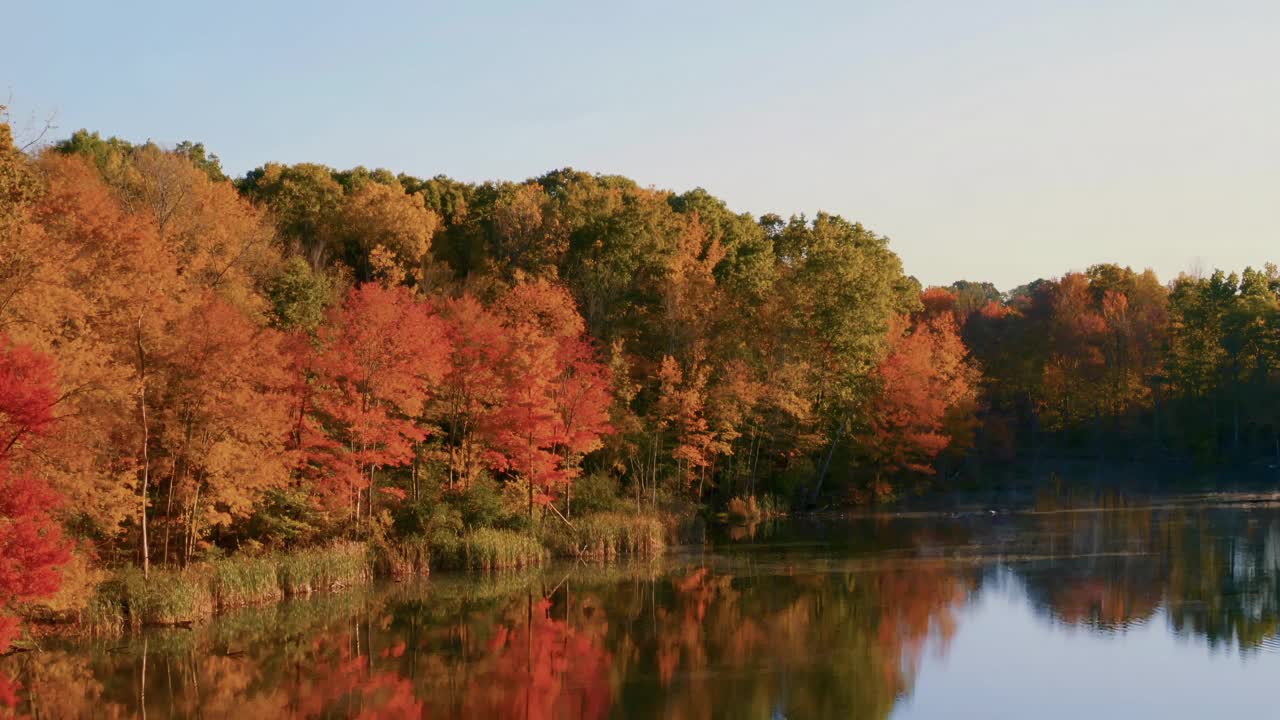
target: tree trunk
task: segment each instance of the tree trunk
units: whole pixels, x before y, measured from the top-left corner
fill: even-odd
[[[150,562],[148,538],[147,505],[147,497],[149,482],[149,426],[147,413],[146,382],[146,356],[142,336],[142,325],[143,315],[139,314],[135,330],[135,340],[138,363],[139,399],[140,422],[142,435],[141,453],[142,463],[142,471],[139,488],[141,535],[141,551],[144,579],[149,579],[149,568]]]
[[[175,480],[177,473],[178,463],[182,464],[184,479],[187,473],[187,464],[185,460],[185,453],[191,439],[191,419],[189,413],[186,421],[183,445],[174,461],[174,468],[170,475],[166,513],[166,522],[163,555],[164,562],[167,566],[169,562],[169,549],[173,522],[172,513]]]
[[[186,547],[184,555],[184,567],[189,564],[191,556],[194,554],[194,547],[196,540],[196,529],[198,510],[198,503],[200,491],[200,484],[197,482],[194,496],[192,502],[188,526]]]
[[[413,461],[411,473],[413,492],[413,497],[416,503],[419,499],[418,471],[419,463],[419,445],[416,441],[413,446]]]
[[[165,531],[162,556],[162,561],[167,567],[169,562],[169,552],[172,524],[172,512],[174,488],[174,482],[177,471],[177,461],[175,458],[175,466],[170,475],[167,497]]]
[[[810,498],[810,503],[816,505],[834,453],[834,450],[846,428],[847,418],[843,418],[832,441],[827,454],[825,458],[818,478]]]
[[[532,459],[532,453],[533,443],[532,436],[528,436],[526,445],[527,459],[527,465],[530,470],[529,477],[527,478],[528,484],[528,510],[531,523],[534,521],[534,483],[535,479],[532,470],[533,466]]]

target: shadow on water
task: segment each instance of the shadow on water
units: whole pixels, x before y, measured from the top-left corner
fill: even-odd
[[[439,577],[416,584],[389,585],[233,613],[195,630],[155,630],[115,640],[79,642],[49,640],[42,651],[0,659],[0,673],[17,683],[0,694],[14,711],[34,717],[566,717],[886,717],[914,690],[922,663],[944,656],[969,606],[985,593],[1012,591],[1048,632],[1064,624],[1095,635],[1124,633],[1159,623],[1167,634],[1197,639],[1179,652],[1205,654],[1204,644],[1258,661],[1280,659],[1280,510],[1264,498],[1180,498],[1157,502],[1118,497],[1095,498],[1089,510],[1076,498],[1040,497],[1027,512],[937,513],[786,519],[726,530],[713,547],[680,549],[659,563],[609,566],[557,565],[533,573]]]

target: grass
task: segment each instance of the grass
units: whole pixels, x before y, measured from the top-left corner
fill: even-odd
[[[278,601],[284,595],[278,579],[278,560],[272,557],[233,557],[212,562],[210,584],[215,605],[219,610]]]
[[[557,555],[607,560],[626,557],[639,558],[653,558],[662,554],[665,549],[666,530],[658,517],[618,512],[605,512],[575,519],[573,527],[560,526],[547,534],[546,539],[548,544]]]
[[[114,597],[119,606],[120,616],[132,627],[159,625],[181,625],[194,623],[211,617],[215,610],[207,566],[197,566],[185,570],[153,569],[149,578],[144,578],[140,569],[129,568],[100,589],[101,602],[108,602]],[[115,614],[100,606],[99,610],[107,614]]]
[[[762,519],[786,514],[784,503],[772,495],[765,495],[758,499],[754,496],[742,497],[735,497],[729,500],[726,509],[727,514],[731,520],[738,522],[756,522]]]
[[[81,630],[93,635],[112,634],[143,626],[196,624],[232,608],[265,605],[291,597],[304,596],[367,583],[376,575],[400,578],[427,574],[432,566],[461,570],[487,571],[533,568],[543,564],[550,552],[571,557],[610,559],[625,557],[652,558],[663,553],[665,532],[659,518],[619,512],[601,512],[576,519],[575,527],[561,526],[543,533],[542,540],[530,533],[505,529],[481,528],[462,534],[441,531],[428,538],[418,535],[372,546],[351,541],[289,553],[257,556],[241,555],[196,564],[184,569],[154,568],[146,580],[138,568],[122,568],[96,586],[89,599],[73,611]]]
[[[281,592],[286,596],[308,595],[314,592],[323,592],[356,585],[366,582],[372,577],[367,548],[361,543],[348,542],[335,544],[328,547],[307,549],[296,553],[280,556],[278,560],[277,577]]]
[[[90,636],[111,635],[117,635],[125,629],[128,619],[125,614],[123,605],[118,598],[103,592],[100,588],[89,599],[79,616],[79,624]]]
[[[760,519],[762,513],[754,496],[750,496],[745,499],[741,497],[735,497],[730,500],[727,505],[727,511],[730,517],[736,520],[749,522]]]
[[[445,568],[489,571],[503,569],[534,567],[541,564],[547,555],[546,550],[535,536],[514,531],[488,528],[482,528],[467,533],[452,547],[440,545],[432,556],[439,566]]]
[[[274,602],[286,597],[333,590],[366,582],[373,576],[364,544],[350,542],[288,554],[257,557],[239,556],[193,565],[184,569],[154,568],[147,579],[138,568],[124,568],[99,585],[78,614],[81,627],[92,635],[117,633],[125,629],[145,626],[188,625],[203,621],[226,609]]]
[[[377,575],[399,579],[429,574],[431,559],[430,547],[426,538],[420,535],[412,535],[391,543],[385,542],[378,543],[373,550],[374,560],[374,570]]]

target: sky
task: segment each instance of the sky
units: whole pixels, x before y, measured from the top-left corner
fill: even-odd
[[[72,2],[26,0],[5,5],[0,43],[0,93],[6,91],[16,129],[53,114],[58,138],[82,127],[136,141],[203,141],[234,176],[269,161],[387,168],[420,176],[444,174],[463,180],[524,179],[559,167],[630,176],[642,184],[681,191],[702,186],[741,213],[838,213],[887,236],[909,272],[926,284],[989,280],[1003,289],[1104,261],[1154,269],[1165,279],[1180,273],[1280,261],[1280,5],[1272,0],[923,0],[820,2],[427,2]]]

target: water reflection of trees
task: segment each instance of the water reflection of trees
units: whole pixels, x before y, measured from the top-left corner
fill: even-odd
[[[850,566],[797,559],[763,566],[688,562],[666,573],[649,568],[493,579],[476,586],[404,588],[316,608],[303,603],[255,611],[257,618],[219,621],[205,630],[156,633],[122,643],[102,643],[88,652],[69,646],[2,660],[0,669],[21,683],[16,710],[38,717],[128,717],[146,712],[156,717],[456,717],[601,718],[617,712],[678,718],[766,716],[777,710],[796,717],[836,716],[885,717],[910,686],[928,638],[946,639],[954,629],[953,611],[973,588],[972,573],[958,574],[939,560],[899,560]]]
[[[1041,503],[1037,513],[1018,520],[1021,551],[1035,560],[1009,563],[1023,578],[1033,602],[1060,621],[1113,631],[1163,615],[1174,632],[1203,638],[1212,646],[1230,646],[1249,651],[1275,638],[1280,620],[1280,512],[1270,508],[1255,508],[1248,512],[1213,504],[1128,502],[1117,496],[1103,497],[1100,512],[1081,512],[1073,508]]]
[[[658,617],[648,628],[640,621],[629,636],[640,651],[623,699],[624,706],[641,710],[640,714],[677,718],[774,716],[776,711],[795,717],[886,717],[897,698],[908,691],[927,637],[949,637],[955,626],[950,614],[967,593],[968,585],[943,565],[935,563],[846,572],[836,570],[753,577],[718,574],[704,568],[691,569],[665,588],[671,597],[659,601]]]
[[[158,717],[454,717],[599,718],[617,714],[679,718],[789,716],[884,717],[909,692],[926,648],[944,649],[956,626],[955,611],[983,584],[984,568],[1005,567],[1022,579],[1016,586],[1047,618],[1112,633],[1155,620],[1178,632],[1249,650],[1275,641],[1280,617],[1280,511],[1183,505],[1154,508],[1110,498],[1099,513],[1041,503],[1033,514],[875,519],[850,526],[816,525],[808,531],[761,530],[750,550],[668,561],[665,566],[565,567],[539,574],[437,579],[423,585],[395,586],[240,612],[193,631],[173,630],[85,646],[47,641],[45,651],[0,659],[0,674],[22,687],[0,691],[0,702],[19,714],[48,718],[149,716]]]

